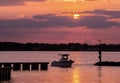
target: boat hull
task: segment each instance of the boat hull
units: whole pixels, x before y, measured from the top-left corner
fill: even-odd
[[[71,67],[74,61],[60,61],[62,62],[58,61],[53,61],[51,64],[51,66],[64,67]]]

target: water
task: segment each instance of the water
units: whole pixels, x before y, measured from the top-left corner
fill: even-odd
[[[120,83],[120,78],[119,80],[120,74],[120,67],[113,67],[103,66],[101,67],[97,66],[93,66],[94,63],[98,61],[98,53],[96,52],[77,52],[71,51],[73,52],[63,51],[49,51],[15,51],[9,52],[11,51],[7,51],[3,52],[0,52],[0,62],[30,62],[28,61],[41,62],[39,61],[44,62],[42,61],[50,62],[50,63],[55,60],[57,60],[61,57],[57,56],[57,55],[61,53],[68,53],[71,55],[70,58],[75,61],[75,62],[71,68],[65,68],[53,67],[49,65],[48,70],[46,71],[18,71],[12,72],[12,80],[10,81],[2,82],[5,83]],[[103,57],[101,58],[105,61],[120,61],[120,52],[103,52]]]

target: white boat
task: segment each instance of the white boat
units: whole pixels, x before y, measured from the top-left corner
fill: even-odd
[[[51,63],[51,67],[52,66],[65,67],[71,67],[74,61],[73,60],[69,60],[68,58],[69,54],[59,54],[61,57],[62,58],[58,60],[60,61],[54,61]]]

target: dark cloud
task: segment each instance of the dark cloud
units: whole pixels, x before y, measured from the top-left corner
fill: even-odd
[[[81,16],[81,18],[76,20],[74,19],[69,18],[71,17],[65,16],[60,17],[62,16],[47,15],[43,15],[45,16],[35,16],[35,18],[40,20],[43,19],[47,19],[47,21],[45,22],[48,27],[58,27],[56,26],[60,27],[58,26],[74,27],[80,27],[85,26],[89,28],[107,28],[113,26],[119,26],[120,24],[115,22],[109,21],[107,21],[107,18],[103,16]]]
[[[51,14],[47,14],[49,15],[40,15],[32,17],[35,19],[23,19],[25,18],[21,19],[3,20],[1,18],[0,23],[0,28],[22,28],[20,27],[25,28],[41,28],[56,27],[82,27],[84,26],[90,28],[108,28],[113,26],[120,27],[120,23],[112,21],[108,21],[108,18],[104,16],[81,16],[80,19],[76,19],[76,20],[68,16],[58,16]]]
[[[107,18],[102,16],[86,16],[82,17],[82,18],[79,22],[81,27],[82,26],[85,26],[89,28],[108,28],[114,26],[115,26],[119,27],[120,25],[120,24],[112,21],[107,21]]]
[[[20,5],[24,5],[24,2],[27,1],[36,1],[34,2],[39,1],[47,1],[45,0],[0,0],[0,6],[9,6]]]
[[[39,26],[39,22],[35,21],[31,19],[15,19],[11,20],[0,20],[0,27],[5,28],[24,28],[22,27],[27,28],[35,27]]]
[[[107,15],[111,18],[120,18],[120,11],[116,11],[106,10],[96,10],[92,11],[85,11],[80,13],[89,14],[93,14],[102,15],[100,14],[104,15]]]

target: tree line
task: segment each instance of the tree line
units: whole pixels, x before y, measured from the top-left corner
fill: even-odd
[[[94,45],[90,45],[85,43],[85,44],[76,43],[72,43],[64,44],[63,43],[57,44],[41,43],[24,43],[10,42],[0,42],[0,51],[98,51],[98,47],[101,46],[101,50],[104,51],[120,51],[120,44],[104,44],[98,45],[100,44]]]

